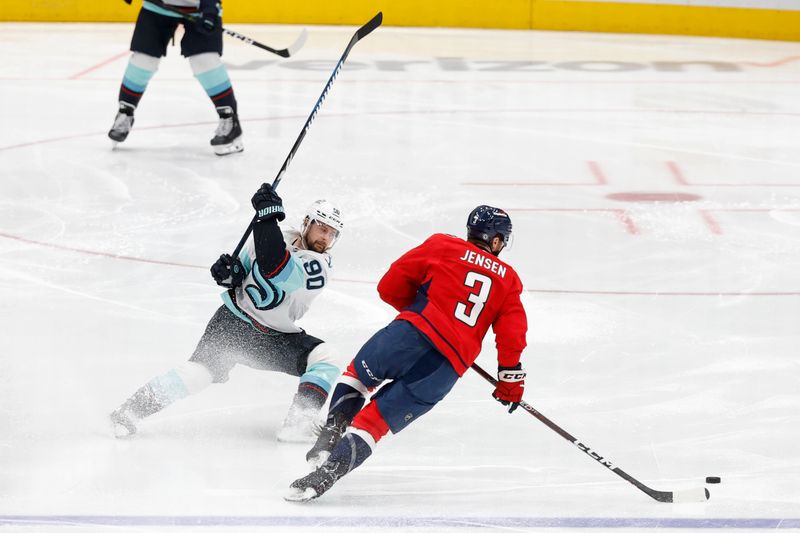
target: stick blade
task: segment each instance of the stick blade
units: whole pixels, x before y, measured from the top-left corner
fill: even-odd
[[[307,29],[303,28],[300,34],[293,44],[286,49],[287,55],[283,57],[290,57],[296,54],[305,44],[307,40],[308,34]]]
[[[382,12],[378,12],[372,19],[365,24],[356,32],[357,38],[359,40],[365,37],[377,28],[382,24]]]

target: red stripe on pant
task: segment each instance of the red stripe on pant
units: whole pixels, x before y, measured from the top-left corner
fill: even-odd
[[[355,362],[356,361],[352,360],[345,370],[344,374],[350,377],[360,381],[360,380],[355,370],[354,364]]]
[[[353,379],[361,383],[366,387],[368,392],[371,393],[377,388],[375,387],[370,387],[365,384],[360,379],[355,369],[355,360],[352,360],[344,372],[343,375]]]

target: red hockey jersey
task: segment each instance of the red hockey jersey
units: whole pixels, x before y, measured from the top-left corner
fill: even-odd
[[[501,260],[471,243],[450,235],[434,234],[422,244],[406,253],[394,262],[378,284],[378,291],[381,298],[401,313],[395,318],[408,321],[424,333],[444,356],[448,358],[459,375],[463,375],[480,353],[482,341],[491,325],[495,334],[499,366],[514,367],[526,345],[527,318],[520,300],[522,285],[517,273]]]

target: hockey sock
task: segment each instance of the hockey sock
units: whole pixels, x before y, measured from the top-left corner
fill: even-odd
[[[313,383],[301,381],[299,385],[293,401],[293,404],[297,405],[303,409],[308,410],[312,409],[318,411],[324,404],[328,396],[328,392],[320,387]]]
[[[324,342],[314,347],[308,355],[306,370],[300,378],[301,383],[306,382],[314,383],[325,390],[326,394],[330,392],[341,372],[338,360],[339,356],[337,350]]]
[[[351,425],[352,431],[360,431],[369,435],[376,444],[381,438],[387,434],[390,429],[388,425],[379,410],[376,401],[372,401],[369,405],[358,413],[353,420]]]
[[[149,82],[157,70],[161,59],[138,52],[134,52],[131,56],[120,87],[119,97],[119,101],[135,109],[138,105]]]
[[[220,55],[214,52],[208,52],[189,57],[189,61],[194,75],[201,84],[219,113],[219,109],[227,107],[231,108],[236,115],[237,111],[237,104],[231,82],[226,69],[222,63]]]
[[[137,418],[141,419],[156,413],[180,399],[187,397],[191,392],[179,373],[183,369],[179,367],[152,379],[142,387],[122,406]]]
[[[161,395],[154,390],[150,383],[148,383],[136,391],[132,397],[123,404],[122,409],[131,415],[134,419],[139,420],[158,412],[168,405],[173,402],[165,402]]]

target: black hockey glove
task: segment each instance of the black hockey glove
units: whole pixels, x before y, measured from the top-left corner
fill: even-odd
[[[200,17],[197,22],[197,27],[200,32],[206,34],[212,34],[220,27],[219,6],[218,2],[210,0],[201,0],[200,5]]]
[[[234,259],[230,254],[222,254],[218,260],[211,266],[210,271],[212,276],[218,285],[229,288],[234,288],[240,286],[246,277],[246,273],[244,267],[238,258]]]
[[[264,183],[254,195],[251,201],[253,208],[257,211],[256,222],[262,222],[274,218],[280,221],[285,220],[285,212],[282,204],[282,200],[274,190],[270,184]]]

